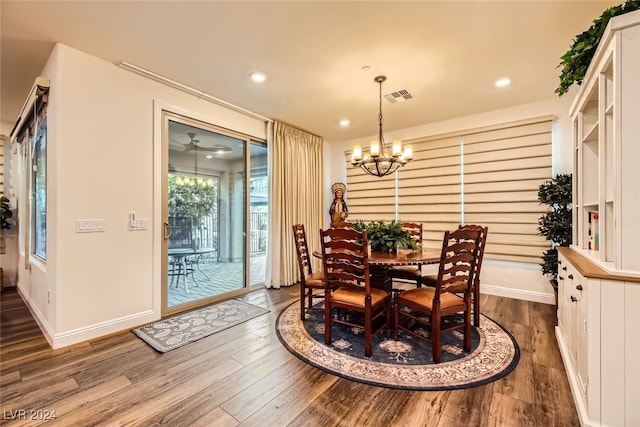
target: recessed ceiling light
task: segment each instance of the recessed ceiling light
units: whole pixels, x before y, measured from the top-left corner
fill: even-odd
[[[265,81],[266,80],[266,76],[264,73],[258,72],[253,72],[250,77],[254,82],[261,83]]]
[[[350,120],[346,119],[344,119],[340,120],[340,126],[346,127],[347,126],[350,124]]]
[[[212,159],[213,157],[213,155],[209,154],[205,156],[207,159]]]
[[[498,87],[505,87],[509,85],[510,85],[511,81],[509,78],[505,77],[503,78],[501,78],[495,81],[495,86]]]

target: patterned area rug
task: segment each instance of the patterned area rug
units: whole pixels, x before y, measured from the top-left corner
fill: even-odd
[[[443,333],[442,363],[433,364],[430,344],[401,332],[398,341],[386,337],[384,331],[377,335],[373,342],[373,354],[371,358],[364,358],[363,330],[335,324],[332,328],[332,342],[330,346],[324,344],[324,334],[323,311],[313,309],[303,323],[300,319],[299,301],[286,308],[279,316],[276,322],[278,337],[287,349],[302,360],[327,372],[349,379],[369,384],[392,388],[418,390],[443,390],[467,388],[489,383],[506,375],[515,368],[519,360],[519,347],[514,338],[496,322],[482,315],[479,329],[473,327],[472,350],[469,354],[462,351],[462,330]]]
[[[234,299],[230,299],[210,306],[140,327],[131,331],[158,351],[163,353],[229,328],[269,312],[267,309]]]

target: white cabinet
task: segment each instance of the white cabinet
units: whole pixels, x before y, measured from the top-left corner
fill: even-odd
[[[570,109],[573,125],[574,168],[573,173],[573,244],[571,248],[561,248],[559,259],[558,326],[556,335],[582,425],[607,426],[640,426],[640,274],[640,10],[611,18],[593,58],[581,87]]]
[[[559,248],[558,324],[556,334],[560,350],[581,422],[584,426],[618,426],[623,427],[640,426],[640,342],[638,332],[640,321],[640,278],[611,274],[573,248]]]
[[[573,237],[574,247],[608,271],[640,276],[640,142],[640,15],[640,11],[635,11],[611,19],[591,63],[580,90],[570,109],[573,125],[574,159],[574,210],[573,214],[574,232]]]

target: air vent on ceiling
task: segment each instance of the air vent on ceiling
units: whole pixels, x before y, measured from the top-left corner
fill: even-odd
[[[403,102],[401,101],[412,99],[413,97],[409,92],[408,90],[404,89],[397,91],[384,95],[385,99],[386,99],[391,103],[392,103]]]

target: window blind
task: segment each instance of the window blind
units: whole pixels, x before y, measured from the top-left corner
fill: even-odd
[[[537,235],[537,220],[547,209],[537,201],[537,191],[540,184],[551,177],[551,116],[546,117],[429,137],[416,138],[405,142],[413,145],[414,160],[400,169],[397,185],[397,204],[395,175],[379,178],[370,176],[349,164],[350,152],[346,152],[347,182],[347,199],[350,221],[390,220],[397,218],[403,221],[423,223],[423,242],[425,246],[440,247],[444,230],[452,230],[462,223],[489,226],[485,258],[538,263],[543,251],[551,245],[542,237]]]
[[[549,247],[549,242],[537,234],[538,218],[547,210],[546,206],[539,204],[537,194],[539,185],[550,178],[552,173],[551,138],[551,120],[547,118],[542,120],[508,125],[496,129],[465,133],[463,137],[464,165],[463,169],[464,195],[464,222],[471,224],[481,224],[489,227],[485,257],[495,259],[529,262],[539,262],[543,251]]]
[[[353,222],[360,220],[367,222],[380,220],[389,221],[395,219],[395,177],[393,174],[380,178],[371,176],[367,174],[359,168],[353,167],[350,162],[350,153],[345,159],[346,163],[347,177],[347,191],[345,196],[349,213],[347,220]],[[363,152],[363,156],[369,154]]]

